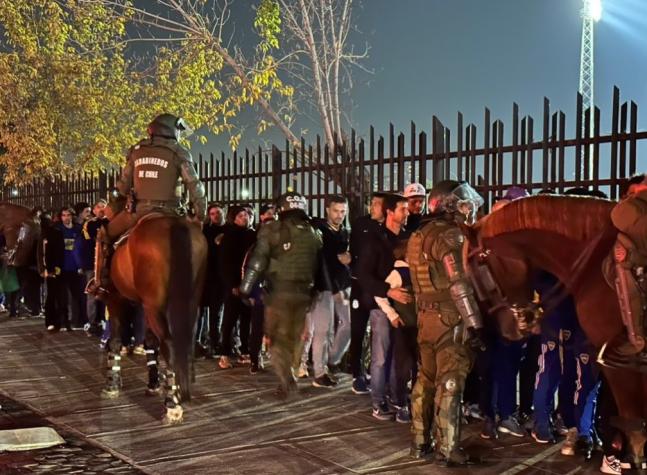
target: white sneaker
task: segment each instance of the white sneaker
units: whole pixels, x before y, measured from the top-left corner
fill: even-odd
[[[47,331],[51,331],[55,330],[55,326],[54,325],[50,325],[48,326],[47,327]]]
[[[219,360],[218,365],[221,369],[229,369],[233,368],[233,366],[228,356],[221,356]]]
[[[612,455],[608,456],[604,455],[602,461],[599,471],[611,475],[621,475],[623,469],[628,471],[631,467],[631,464],[621,462],[619,459]]]
[[[302,363],[298,368],[297,377],[301,379],[304,378],[308,378],[309,376],[307,365]]]

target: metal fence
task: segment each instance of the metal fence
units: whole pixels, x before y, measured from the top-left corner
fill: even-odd
[[[358,207],[365,203],[372,192],[402,190],[408,182],[419,182],[428,187],[441,180],[449,178],[469,181],[482,193],[488,205],[510,185],[520,185],[532,192],[546,187],[561,192],[570,187],[580,186],[603,190],[616,199],[623,179],[645,168],[645,161],[638,162],[638,142],[647,138],[647,131],[637,131],[638,107],[633,101],[621,103],[619,88],[613,88],[610,133],[602,134],[599,108],[583,111],[581,94],[577,95],[573,138],[567,138],[566,114],[560,110],[551,110],[549,99],[544,98],[541,125],[537,128],[531,115],[520,116],[518,104],[513,104],[511,128],[508,134],[502,120],[493,120],[486,107],[481,131],[474,123],[465,124],[459,111],[454,134],[434,115],[429,136],[412,122],[408,134],[396,133],[391,123],[386,140],[371,127],[366,137],[358,137],[354,130],[343,144],[331,150],[319,137],[310,145],[304,138],[298,146],[287,142],[281,147],[273,146],[271,150],[246,150],[242,153],[199,156],[197,160],[198,173],[205,184],[209,200],[225,204],[246,203],[257,205],[270,201],[288,188],[308,196],[311,214],[322,215],[325,196],[332,194],[344,194]],[[118,170],[96,174],[80,172],[69,176],[37,179],[27,186],[17,187],[5,186],[1,192],[1,200],[31,206],[54,208],[81,201],[92,202],[106,194],[118,178]],[[594,114],[593,131],[590,130],[590,114]]]

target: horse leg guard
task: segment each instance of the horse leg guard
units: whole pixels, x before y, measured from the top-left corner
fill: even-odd
[[[163,421],[165,425],[177,424],[183,421],[183,409],[180,403],[179,392],[179,388],[176,383],[175,373],[171,371],[167,371],[166,380],[166,392],[165,403],[166,412]]]
[[[110,352],[108,356],[108,369],[106,385],[102,391],[102,397],[110,399],[118,397],[122,385],[120,361],[122,356]]]
[[[156,349],[147,348],[146,353],[148,372],[148,383],[146,391],[146,395],[156,395],[160,394],[161,390],[160,378],[157,359],[158,353]]]

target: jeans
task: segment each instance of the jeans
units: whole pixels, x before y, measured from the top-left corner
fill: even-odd
[[[349,348],[351,338],[350,309],[350,302],[346,297],[350,294],[350,289],[346,289],[343,293],[345,294],[344,300],[334,299],[334,313],[337,318],[337,326],[334,332],[334,336],[330,344],[330,348],[328,358],[328,365],[333,366],[338,365]]]
[[[413,387],[417,370],[417,328],[405,326],[403,327],[393,328],[391,332],[392,338],[392,358],[390,385],[392,402],[395,406],[402,407],[407,405],[408,399],[407,383],[411,379]]]
[[[334,319],[334,301],[332,292],[328,291],[323,291],[318,293],[314,301],[311,311],[307,313],[306,320],[307,338],[305,342],[302,358],[302,362],[306,362],[310,346],[312,346],[314,373],[315,378],[321,377],[325,374],[326,366],[329,356],[330,341],[333,339]]]
[[[370,368],[371,378],[371,396],[374,407],[385,401],[386,393],[386,383],[388,367],[391,363],[392,351],[392,336],[393,328],[385,313],[378,309],[370,310],[371,340],[371,364]],[[391,377],[395,377],[392,372]]]

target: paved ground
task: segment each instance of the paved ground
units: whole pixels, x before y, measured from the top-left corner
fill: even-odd
[[[486,463],[476,468],[447,470],[426,462],[408,458],[409,438],[408,426],[375,420],[370,414],[368,398],[350,393],[350,377],[344,374],[341,384],[334,390],[312,388],[308,382],[301,382],[299,399],[286,403],[277,401],[273,395],[275,381],[271,373],[249,376],[247,366],[226,371],[218,370],[214,360],[199,360],[193,401],[188,405],[184,424],[172,427],[161,426],[162,400],[144,396],[146,371],[144,356],[128,356],[123,359],[124,391],[118,400],[102,400],[104,354],[97,349],[97,340],[79,332],[47,334],[42,319],[9,319],[3,316],[0,320],[0,396],[5,410],[0,411],[0,428],[35,426],[45,422],[55,427],[68,443],[63,447],[18,454],[0,454],[0,473],[136,473],[293,474],[382,473],[397,474],[448,473],[501,474],[506,475],[598,473],[599,458],[587,464],[581,458],[560,456],[558,446],[540,446],[529,439],[506,436],[489,443],[478,438],[479,425],[471,423],[465,430],[466,443],[482,451]]]

